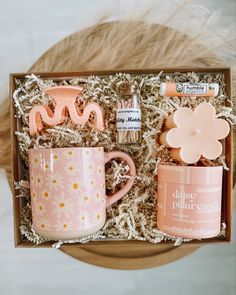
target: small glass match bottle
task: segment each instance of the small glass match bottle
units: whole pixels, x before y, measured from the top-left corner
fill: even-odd
[[[117,142],[121,144],[133,144],[141,142],[141,117],[140,98],[136,87],[132,84],[128,82],[122,82],[117,84],[117,94],[118,94],[116,115],[117,133]]]

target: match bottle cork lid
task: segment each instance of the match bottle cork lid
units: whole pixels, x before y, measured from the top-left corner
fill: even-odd
[[[137,94],[137,87],[134,85],[128,82],[119,82],[121,83],[117,83],[117,91],[120,96],[133,96],[131,95]]]

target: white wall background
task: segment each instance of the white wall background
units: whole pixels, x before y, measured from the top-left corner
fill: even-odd
[[[29,295],[78,294],[84,295],[91,294],[138,294],[196,294],[233,295],[236,291],[236,252],[235,241],[230,245],[213,245],[203,247],[193,254],[176,262],[155,269],[136,271],[116,271],[99,268],[75,260],[54,249],[14,249],[13,240],[11,194],[4,174],[1,170],[0,175],[0,294],[6,295],[19,294]],[[142,0],[66,0],[42,0],[38,1],[26,0],[0,0],[0,101],[7,97],[8,89],[8,76],[10,72],[24,72],[48,49],[67,35],[103,20],[110,21],[134,17],[143,13],[151,4],[152,10],[148,17],[150,21],[158,21],[163,15],[169,13],[165,6],[172,0],[165,0],[161,6],[156,1]],[[205,4],[207,8],[202,10],[202,14],[207,14],[213,8],[224,15],[221,22],[222,29],[235,24],[236,4],[235,0],[207,0],[193,0],[194,4]],[[182,0],[173,0],[173,9],[182,3]],[[230,33],[235,36],[235,29]]]

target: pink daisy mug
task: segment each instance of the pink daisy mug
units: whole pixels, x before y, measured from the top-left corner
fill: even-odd
[[[36,233],[49,239],[62,240],[78,238],[94,233],[103,227],[106,217],[106,208],[113,204],[121,198],[130,190],[133,185],[136,172],[135,164],[129,155],[123,152],[117,151],[105,153],[103,147],[75,148],[29,149],[30,184],[33,228]],[[127,182],[119,191],[110,196],[106,196],[105,179],[105,164],[113,158],[119,158],[126,161],[129,166],[131,178]]]

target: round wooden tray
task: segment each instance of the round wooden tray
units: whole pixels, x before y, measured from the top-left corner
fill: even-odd
[[[199,44],[193,55],[194,50],[193,41],[187,36],[166,27],[153,24],[152,25],[141,22],[133,22],[127,23],[121,22],[103,24],[88,28],[79,32],[75,33],[64,39],[48,50],[31,68],[28,72],[72,72],[88,70],[135,69],[145,68],[178,67],[193,67],[222,66],[222,64],[214,55]],[[159,266],[174,261],[191,253],[200,247],[198,245],[190,244],[186,244],[176,247],[171,244],[162,243],[157,245],[153,245],[148,243],[136,242],[135,246],[129,241],[125,242],[109,242],[105,244],[100,242],[92,242],[88,244],[78,245],[62,246],[61,250],[65,253],[75,258],[88,263],[109,268],[122,269],[139,269]],[[130,39],[130,45],[123,41],[125,37],[128,42]],[[167,39],[169,44],[162,45]],[[176,58],[176,50],[178,47],[178,55]]]

